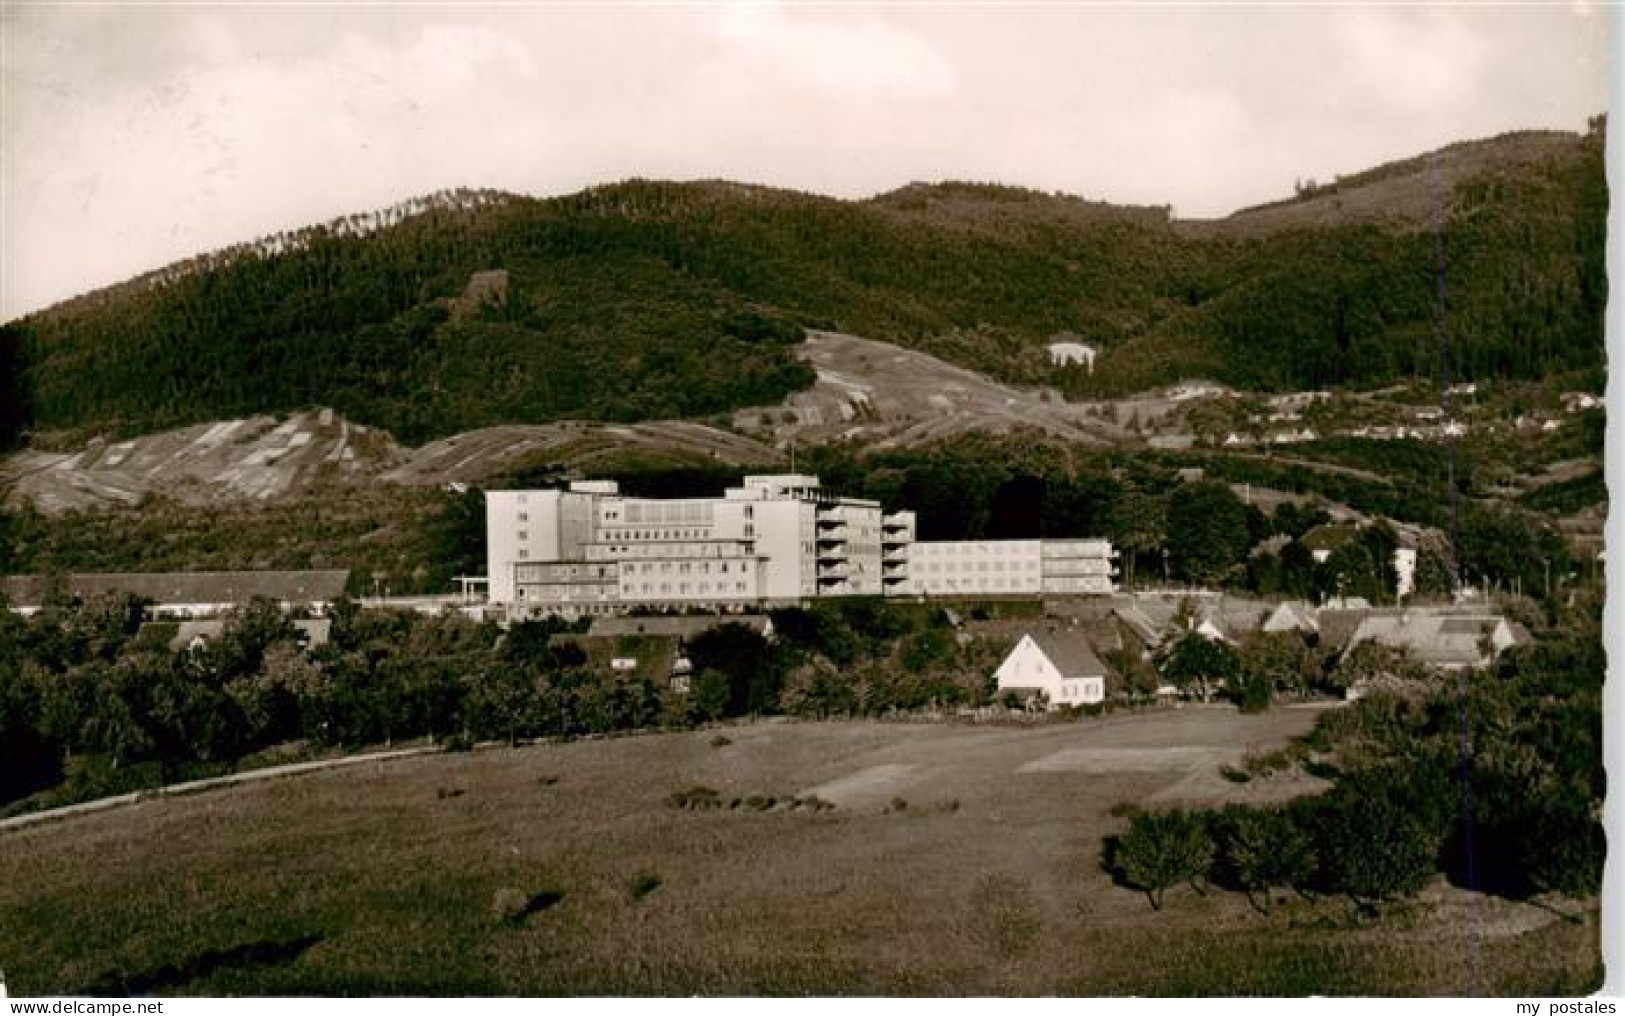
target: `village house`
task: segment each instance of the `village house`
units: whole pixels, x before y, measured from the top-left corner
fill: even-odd
[[[1075,629],[1032,631],[1024,634],[996,671],[999,694],[1011,693],[1029,700],[1043,701],[1050,709],[1103,702],[1106,691],[1106,669],[1083,632]]]
[[[227,622],[223,620],[189,620],[178,622],[149,622],[141,627],[144,634],[150,627],[161,630],[171,624],[175,630],[168,641],[168,647],[173,651],[187,650],[196,651],[206,647],[209,642],[220,637],[224,633]],[[305,649],[312,650],[325,646],[330,640],[332,621],[325,619],[296,619],[292,623],[295,633],[294,638]]]
[[[1499,616],[1483,614],[1463,614],[1413,610],[1373,611],[1362,619],[1349,638],[1343,652],[1345,656],[1367,642],[1406,652],[1420,663],[1442,670],[1449,671],[1485,666],[1509,648],[1528,644],[1533,640],[1524,626]]]
[[[1261,625],[1261,629],[1266,635],[1294,631],[1307,635],[1319,634],[1319,626],[1316,609],[1305,601],[1287,601],[1278,605],[1270,612]]]

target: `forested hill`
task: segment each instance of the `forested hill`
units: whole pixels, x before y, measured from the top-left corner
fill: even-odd
[[[1014,188],[969,184],[915,185],[857,203],[731,183],[626,182],[547,201],[483,191],[279,237],[173,267],[7,324],[0,333],[0,443],[60,431],[130,433],[320,404],[414,442],[483,425],[574,417],[619,420],[701,416],[776,401],[813,380],[793,349],[805,325],[909,345],[1009,382],[1054,384],[1073,396],[1122,393],[1194,375],[1261,389],[1375,384],[1436,371],[1438,269],[1442,266],[1457,376],[1522,377],[1602,368],[1606,199],[1601,122],[1589,134],[1527,133],[1467,144],[1323,185],[1303,186],[1295,198],[1214,223],[1181,223],[1165,208],[1124,208]],[[1063,333],[1102,350],[1094,371],[1051,369],[1044,344]]]

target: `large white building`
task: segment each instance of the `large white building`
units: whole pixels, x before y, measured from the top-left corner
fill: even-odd
[[[1111,593],[1113,550],[1104,540],[985,541],[923,544],[915,541],[916,521],[913,511],[883,512],[879,502],[833,496],[821,489],[817,476],[787,475],[750,476],[720,497],[656,499],[625,497],[613,481],[576,481],[567,490],[495,491],[486,493],[489,600],[512,614],[612,614],[637,606],[723,609],[794,604],[822,596],[1020,595],[1046,593]]]
[[[817,477],[797,475],[747,476],[742,486],[727,490],[721,498],[653,499],[626,497],[612,481],[579,481],[562,491],[494,491],[487,494],[488,573],[491,602],[518,613],[614,613],[631,606],[733,608],[748,605],[797,603],[821,595],[882,595],[887,588],[883,574],[884,517],[877,502],[830,496],[820,489]]]

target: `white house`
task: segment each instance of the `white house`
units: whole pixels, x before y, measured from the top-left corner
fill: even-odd
[[[1080,630],[1033,632],[1025,633],[996,671],[999,692],[1035,697],[1041,695],[1050,708],[1098,703],[1105,699],[1106,669]]]
[[[1055,341],[1048,346],[1052,364],[1056,366],[1063,366],[1074,363],[1085,366],[1088,372],[1092,374],[1097,352],[1093,347],[1075,341]]]

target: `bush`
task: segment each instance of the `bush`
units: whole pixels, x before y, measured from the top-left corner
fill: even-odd
[[[472,739],[466,733],[459,733],[448,736],[442,744],[443,751],[456,753],[471,752],[474,746]]]
[[[669,795],[667,802],[670,807],[686,810],[709,810],[721,807],[721,800],[717,791],[709,787],[697,786],[684,791],[676,791]]]
[[[1133,818],[1128,831],[1109,845],[1109,862],[1123,882],[1146,893],[1154,909],[1161,910],[1165,889],[1186,881],[1200,893],[1202,884],[1208,878],[1214,855],[1214,843],[1201,816],[1175,810],[1164,813],[1140,813]]]
[[[651,871],[643,871],[635,875],[629,884],[628,895],[633,902],[640,901],[660,887],[662,883],[658,875]]]
[[[1227,686],[1228,693],[1243,713],[1257,713],[1266,711],[1271,705],[1273,698],[1272,682],[1268,676],[1244,669],[1230,676]]]

